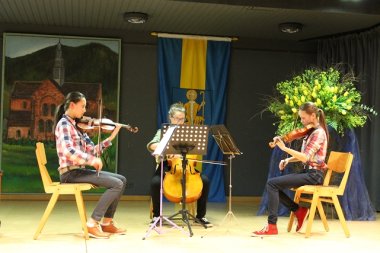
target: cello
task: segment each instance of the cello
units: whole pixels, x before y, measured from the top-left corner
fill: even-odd
[[[198,200],[201,195],[203,186],[202,180],[199,172],[195,170],[196,161],[187,160],[183,161],[183,159],[179,157],[173,157],[175,158],[168,159],[168,163],[171,168],[166,174],[163,183],[163,187],[164,195],[168,200],[172,202],[177,203],[181,202],[183,193],[182,188],[182,180],[184,174],[185,176],[186,186],[185,193],[185,203],[190,203]],[[187,158],[191,159],[195,159],[197,155],[187,155]],[[183,162],[186,162],[185,172],[183,172]]]

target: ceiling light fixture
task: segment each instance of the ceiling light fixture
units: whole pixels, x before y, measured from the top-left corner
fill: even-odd
[[[145,23],[148,19],[148,14],[140,12],[125,12],[123,15],[124,21],[126,21],[133,24],[141,24]]]
[[[301,31],[303,27],[303,24],[294,22],[286,22],[288,23],[283,23],[279,24],[279,28],[281,32],[286,33],[292,34],[297,33]]]

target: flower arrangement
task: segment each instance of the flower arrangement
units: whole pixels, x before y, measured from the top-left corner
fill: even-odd
[[[333,68],[324,71],[313,69],[307,69],[302,74],[295,76],[290,80],[283,81],[277,84],[276,88],[280,95],[269,98],[267,109],[279,118],[277,134],[282,135],[289,132],[295,128],[302,126],[298,119],[298,110],[299,106],[308,101],[314,102],[319,108],[323,110],[326,116],[327,123],[340,134],[343,134],[345,129],[359,127],[363,126],[370,114],[377,115],[376,111],[366,105],[360,104],[361,98],[361,94],[355,87],[353,83],[355,80],[353,74],[342,75],[339,71]]]

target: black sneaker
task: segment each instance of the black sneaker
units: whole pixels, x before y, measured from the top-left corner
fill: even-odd
[[[207,220],[208,219],[204,217],[202,218],[197,218],[197,220],[195,220],[195,222],[200,224],[203,225],[208,228],[213,227],[213,224]]]

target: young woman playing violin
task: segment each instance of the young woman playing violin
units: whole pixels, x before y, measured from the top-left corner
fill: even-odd
[[[209,189],[209,181],[207,176],[200,174],[203,185],[200,198],[197,201],[197,212],[196,217],[202,225],[208,227],[214,226],[205,218],[207,201]],[[160,213],[160,186],[161,182],[160,171],[159,167],[157,164],[156,169],[151,181],[151,194],[153,206],[153,223],[159,217]],[[184,105],[177,103],[171,105],[168,114],[169,119],[171,124],[185,124],[185,110]],[[156,149],[161,138],[161,129],[158,129],[153,139],[147,144],[147,148],[149,152],[153,152]],[[165,171],[170,171],[170,167],[169,163],[165,160],[164,165]],[[172,154],[172,158],[176,158]]]
[[[79,130],[76,124],[76,120],[81,119],[86,110],[86,98],[81,92],[71,92],[65,97],[65,101],[58,109],[56,116],[56,123],[55,132],[57,153],[59,158],[59,165],[60,181],[63,183],[90,183],[97,186],[106,188],[107,189],[101,197],[87,223],[89,235],[94,238],[109,238],[111,234],[123,234],[127,231],[122,228],[117,228],[113,220],[114,215],[120,198],[123,193],[126,186],[126,178],[118,174],[102,171],[103,164],[101,159],[97,154],[101,153],[104,149],[112,145],[111,141],[115,138],[122,126],[116,124],[114,129],[110,136],[97,145],[94,144],[87,134]],[[90,170],[87,166],[95,168],[95,170]]]
[[[295,187],[299,187],[303,185],[313,185],[322,184],[324,173],[326,166],[325,162],[328,140],[328,132],[324,112],[311,102],[308,102],[300,106],[298,113],[302,124],[305,126],[312,126],[312,130],[308,131],[303,140],[301,151],[297,151],[287,147],[281,137],[277,136],[273,138],[273,142],[282,150],[292,156],[280,161],[279,168],[282,172],[289,162],[301,162],[305,165],[303,173],[297,173],[289,174],[269,179],[266,185],[269,200],[268,207],[269,216],[268,217],[268,225],[261,230],[254,231],[252,235],[274,235],[278,234],[277,225],[276,227],[279,202],[280,202],[289,208],[295,215],[297,219],[297,223],[296,232],[300,230],[308,214],[309,208],[301,207],[285,194],[283,190]]]

